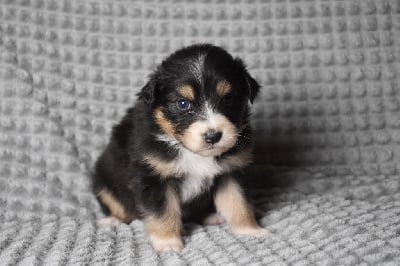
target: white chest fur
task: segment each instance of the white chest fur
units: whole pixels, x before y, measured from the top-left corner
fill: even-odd
[[[217,175],[221,174],[224,170],[223,166],[218,163],[213,157],[204,157],[196,154],[189,151],[181,151],[180,155],[176,162],[176,166],[177,172],[183,176],[183,182],[181,188],[181,200],[185,202],[193,198],[206,189],[212,184],[213,180]]]
[[[182,178],[182,182],[180,194],[182,202],[186,202],[192,199],[211,186],[215,177],[226,172],[246,166],[251,160],[251,153],[250,149],[240,152],[236,154],[217,161],[214,157],[201,156],[183,148],[179,152],[178,156],[173,160],[169,161],[165,161],[153,156],[146,157],[145,161],[149,166],[153,168],[154,172],[164,178],[174,177],[178,177]]]

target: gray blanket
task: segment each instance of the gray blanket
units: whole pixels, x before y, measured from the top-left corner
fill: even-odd
[[[248,0],[160,1],[0,0],[0,265],[70,265],[83,264],[160,265],[308,265],[312,264],[337,265],[400,265],[400,71],[400,2],[396,0]],[[253,119],[256,138],[256,163],[248,173],[247,186],[260,218],[261,225],[274,233],[266,239],[233,236],[225,224],[215,226],[187,225],[184,250],[181,254],[169,253],[157,256],[152,250],[140,221],[116,227],[97,226],[96,221],[104,215],[90,190],[90,175],[96,158],[107,142],[111,128],[135,100],[135,95],[147,79],[147,75],[167,54],[183,46],[199,42],[207,42],[222,46],[236,56],[242,57],[263,88],[261,96],[254,105]]]

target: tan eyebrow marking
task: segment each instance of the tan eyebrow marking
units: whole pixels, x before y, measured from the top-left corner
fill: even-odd
[[[228,81],[224,80],[223,81],[219,81],[216,86],[216,91],[218,95],[222,97],[228,94],[231,90],[231,85]]]
[[[191,100],[189,101],[193,101],[195,100],[195,96],[193,87],[189,85],[185,85],[179,88],[179,94],[186,99]]]

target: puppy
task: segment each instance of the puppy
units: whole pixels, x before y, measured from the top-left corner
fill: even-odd
[[[121,122],[113,128],[110,142],[96,163],[93,179],[94,190],[99,200],[110,216],[101,222],[112,224],[122,222],[129,223],[135,218],[143,221],[153,247],[158,253],[170,250],[179,252],[183,247],[181,235],[183,220],[202,221],[207,224],[221,223],[224,219],[230,226],[233,232],[240,235],[263,236],[268,233],[257,224],[252,210],[235,175],[239,171],[251,162],[251,131],[249,122],[250,106],[259,91],[259,85],[249,74],[241,60],[233,57],[221,48],[207,44],[190,46],[177,51],[164,60],[150,76],[148,83],[143,87],[134,106],[128,110]]]

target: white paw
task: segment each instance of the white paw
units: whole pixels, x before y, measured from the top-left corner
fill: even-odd
[[[118,219],[112,216],[108,216],[110,217],[103,218],[98,221],[97,224],[102,226],[107,225],[116,227],[117,226],[121,224],[122,222]]]
[[[203,220],[203,224],[206,225],[216,225],[224,223],[224,220],[222,216],[217,213],[212,213]]]
[[[183,243],[181,239],[179,238],[162,238],[150,237],[151,243],[155,251],[159,254],[169,251],[180,252],[183,248]]]
[[[251,236],[256,237],[265,237],[272,234],[268,231],[268,230],[258,226],[256,227],[240,227],[232,228],[233,233],[237,235]]]

